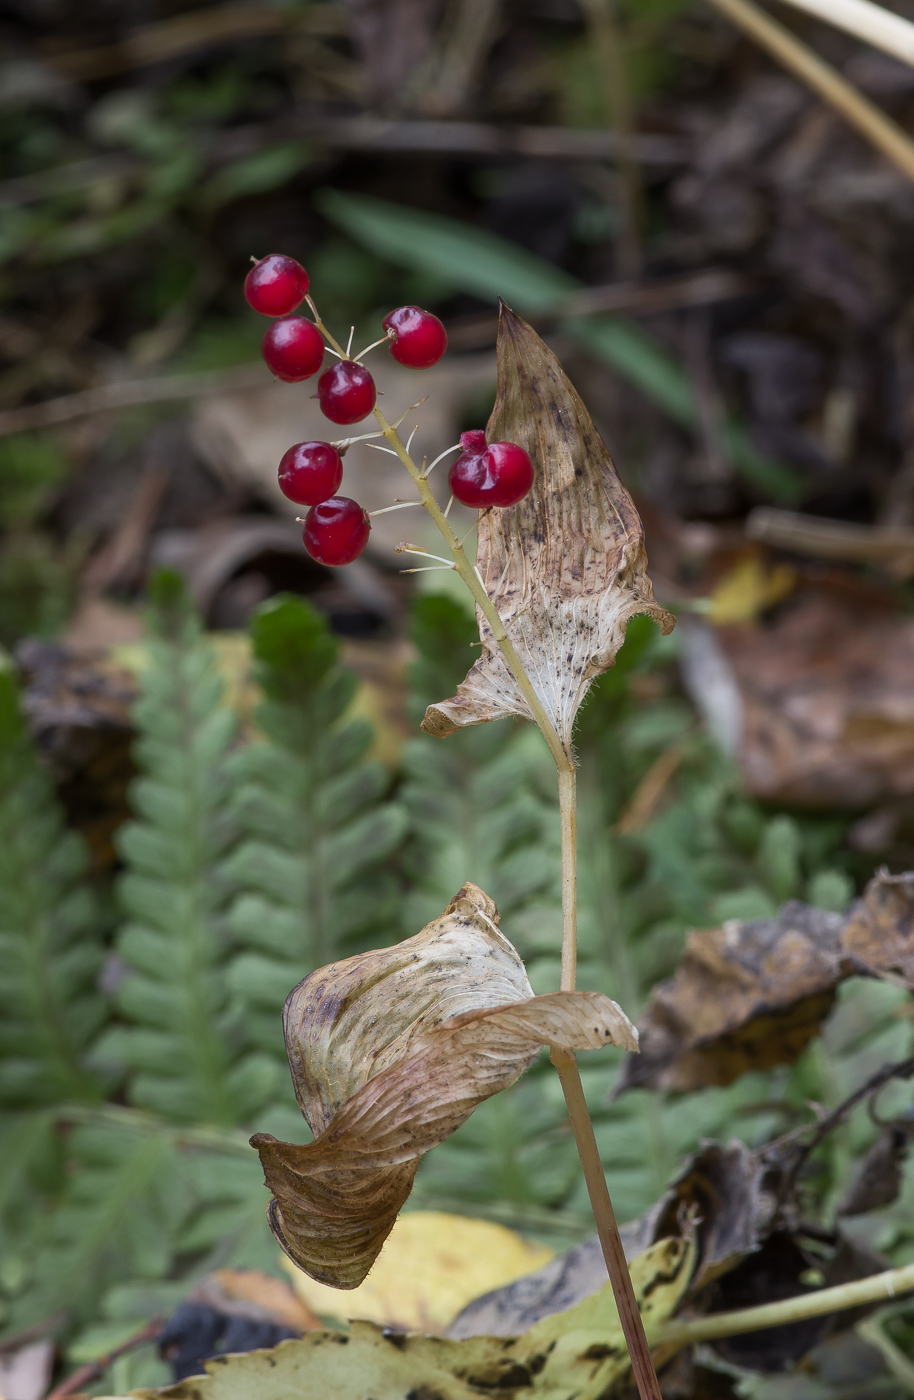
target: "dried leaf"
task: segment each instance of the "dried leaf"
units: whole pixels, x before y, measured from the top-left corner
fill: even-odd
[[[656,987],[640,1023],[642,1053],[636,1065],[625,1063],[616,1091],[645,1086],[683,1092],[710,1085],[726,1085],[750,1069],[765,1069],[795,1060],[831,1009],[842,966],[837,942],[843,918],[791,900],[774,920],[729,921],[719,928],[692,932],[674,977]]]
[[[747,789],[763,801],[788,806],[859,809],[906,797],[914,791],[914,692],[910,683],[914,664],[914,619],[894,613],[892,599],[843,584],[804,586],[787,607],[763,627],[727,627],[719,637],[742,701],[743,725],[739,759]]]
[[[897,1199],[902,1185],[902,1170],[911,1139],[909,1125],[893,1125],[886,1128],[864,1156],[852,1180],[835,1210],[837,1216],[849,1217],[864,1214],[890,1204]]]
[[[487,428],[488,441],[509,440],[526,448],[537,472],[531,493],[516,506],[481,513],[476,566],[542,703],[569,753],[576,713],[593,679],[612,665],[631,616],[646,612],[668,633],[675,620],[656,603],[646,569],[643,531],[639,516],[584,405],[553,354],[531,327],[502,304],[498,340],[498,398]],[[422,728],[442,737],[461,727],[512,715],[533,718],[483,616],[477,612],[483,651],[453,698],[428,707]]]
[[[410,1191],[421,1156],[453,1133],[480,1102],[515,1082],[543,1044],[573,1050],[615,1044],[637,1049],[637,1034],[617,1005],[601,993],[560,992],[534,998],[519,954],[499,930],[497,907],[482,891],[468,883],[438,919],[405,943],[342,961],[311,974],[290,994],[284,1013],[286,1044],[298,1101],[316,1139],[306,1146],[281,1143],[265,1133],[253,1136],[273,1198],[267,1213],[275,1236],[291,1260],[317,1280],[338,1288],[356,1288],[366,1276]]]
[[[754,1152],[735,1139],[726,1145],[710,1141],[688,1159],[661,1198],[639,1219],[622,1226],[621,1235],[627,1259],[631,1260],[659,1241],[695,1232],[697,1261],[689,1285],[689,1298],[761,1246],[776,1212],[776,1196],[771,1187],[776,1170],[762,1152]],[[510,1336],[598,1292],[605,1285],[605,1263],[597,1234],[531,1273],[470,1302],[449,1327],[447,1335],[457,1338],[485,1335]]]
[[[400,1214],[368,1278],[356,1289],[343,1294],[311,1279],[289,1261],[287,1265],[296,1292],[310,1311],[324,1316],[371,1321],[379,1325],[429,1333],[444,1331],[465,1305],[482,1294],[536,1270],[553,1256],[554,1251],[494,1222],[435,1211],[418,1211]],[[606,1280],[605,1264],[598,1286]]]
[[[601,1400],[629,1372],[629,1358],[609,1283],[602,1290],[567,1311],[545,1319],[518,1338],[479,1337],[461,1341],[384,1331],[369,1322],[353,1322],[350,1332],[311,1332],[300,1340],[284,1342],[270,1349],[206,1361],[206,1374],[160,1390],[133,1391],[134,1400],[289,1400],[366,1400],[478,1400],[479,1395],[524,1396],[526,1400]],[[633,1261],[630,1271],[649,1343],[678,1305],[689,1281],[694,1252],[690,1239],[670,1239],[657,1244]]]
[[[774,920],[729,921],[719,928],[691,932],[675,976],[655,988],[639,1027],[642,1052],[637,1061],[625,1061],[615,1093],[640,1086],[682,1092],[713,1085],[727,1085],[746,1071],[794,1062],[831,1010],[838,984],[851,975],[873,976],[914,991],[914,873],[893,876],[881,870],[846,915],[833,914],[795,901],[787,902]]]
[[[891,875],[882,869],[871,880],[862,899],[852,906],[841,933],[841,946],[843,954],[865,970],[914,991],[914,873]]]

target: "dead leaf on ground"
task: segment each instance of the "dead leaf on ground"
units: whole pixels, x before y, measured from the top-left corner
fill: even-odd
[[[291,993],[284,1010],[285,1039],[297,1098],[316,1140],[305,1146],[281,1143],[267,1133],[253,1136],[273,1198],[267,1213],[277,1241],[293,1261],[313,1277],[336,1288],[354,1289],[365,1278],[411,1189],[421,1156],[452,1134],[480,1102],[514,1083],[544,1044],[572,1051],[615,1044],[636,1050],[637,1034],[618,1006],[602,993],[558,992],[534,998],[519,954],[499,930],[497,906],[479,888],[467,883],[438,920],[404,943],[335,963],[310,975]]]
[[[370,1321],[382,1326],[431,1333],[443,1332],[469,1301],[536,1270],[553,1256],[554,1250],[528,1240],[499,1223],[433,1211],[412,1211],[399,1216],[366,1280],[356,1289],[344,1293],[317,1282],[288,1262],[288,1267],[296,1293],[312,1311],[320,1315]],[[605,1263],[599,1283],[605,1282]]]
[[[717,928],[691,932],[675,976],[656,987],[639,1025],[641,1055],[624,1063],[615,1094],[640,1086],[682,1093],[711,1085],[727,1085],[746,1072],[794,1062],[830,1012],[838,984],[851,975],[868,975],[914,989],[914,874],[893,876],[880,871],[846,915],[832,914],[795,901],[787,902],[774,920],[732,920]]]
[[[222,1312],[273,1321],[300,1332],[319,1328],[323,1325],[294,1289],[277,1278],[258,1270],[222,1268],[207,1276],[191,1296],[191,1301],[201,1301]]]
[[[735,1140],[725,1145],[709,1141],[688,1158],[659,1201],[640,1218],[621,1227],[621,1237],[629,1261],[660,1240],[693,1233],[695,1241],[696,1264],[687,1290],[690,1298],[761,1246],[775,1216],[776,1204],[772,1166],[765,1157]],[[598,1237],[594,1235],[533,1272],[470,1302],[452,1323],[447,1335],[458,1338],[482,1335],[510,1336],[557,1312],[565,1310],[602,1289],[605,1282],[605,1265]]]
[[[667,633],[675,619],[657,604],[646,571],[647,561],[640,518],[583,403],[552,352],[528,324],[502,304],[498,338],[498,397],[486,430],[488,441],[514,441],[530,454],[536,473],[532,490],[517,506],[480,513],[476,566],[545,709],[569,753],[575,715],[593,679],[612,665],[631,617],[646,612]],[[461,727],[512,715],[533,718],[483,615],[477,610],[483,651],[454,697],[429,707],[422,728],[443,737]]]
[[[723,628],[720,639],[740,691],[743,717],[740,763],[748,789],[763,800],[800,806],[862,808],[914,793],[914,620],[872,600],[825,588],[807,589],[767,626]]]
[[[869,884],[862,899],[852,906],[841,933],[841,948],[845,956],[853,959],[875,975],[900,984],[909,990],[914,990],[914,872],[893,875],[881,870]]]
[[[837,941],[843,918],[791,900],[773,920],[729,921],[719,928],[691,932],[675,976],[656,988],[640,1021],[641,1052],[637,1064],[625,1063],[615,1093],[638,1086],[683,1092],[711,1085],[726,1085],[748,1071],[795,1061],[832,1007],[842,964]]]
[[[133,1391],[134,1400],[251,1400],[287,1400],[291,1394],[302,1400],[365,1400],[366,1394],[377,1400],[477,1400],[480,1394],[497,1394],[507,1400],[600,1400],[628,1374],[629,1358],[609,1283],[568,1311],[543,1319],[522,1336],[510,1338],[477,1337],[461,1341],[384,1331],[369,1322],[354,1322],[350,1331],[311,1332],[300,1340],[284,1342],[271,1349],[206,1361],[206,1374],[160,1390]],[[670,1239],[659,1242],[632,1262],[630,1271],[649,1343],[676,1309],[688,1284],[695,1250],[691,1239]]]

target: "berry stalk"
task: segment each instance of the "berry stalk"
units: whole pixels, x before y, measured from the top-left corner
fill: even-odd
[[[405,447],[396,428],[388,422],[376,404],[372,411],[387,442],[406,468],[418,490],[422,502],[448,546],[454,561],[454,568],[469,588],[492,629],[494,637],[548,745],[560,772],[574,772],[574,766],[542,704],[512,643],[502,620],[457,537],[438,504],[427,481]],[[312,299],[307,297],[318,328],[331,347],[339,351],[340,347],[321,319]]]

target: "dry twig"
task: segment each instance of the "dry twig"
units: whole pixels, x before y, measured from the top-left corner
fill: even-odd
[[[833,68],[783,26],[772,19],[750,0],[709,0],[723,13],[788,70],[805,83],[838,112],[866,139],[910,179],[914,181],[914,143],[904,130],[865,97]]]

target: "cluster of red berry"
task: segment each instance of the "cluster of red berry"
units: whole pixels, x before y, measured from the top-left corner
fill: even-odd
[[[285,453],[279,467],[279,486],[289,500],[310,507],[304,523],[303,539],[310,556],[322,564],[338,566],[352,562],[365,549],[371,528],[368,513],[351,498],[336,495],[343,473],[342,455],[332,443],[314,441],[296,444]],[[258,313],[276,318],[263,337],[262,349],[265,362],[277,378],[292,383],[311,378],[321,368],[326,344],[315,322],[293,313],[307,294],[309,282],[307,271],[291,257],[275,254],[257,261],[246,277],[244,289],[248,303]],[[461,435],[462,451],[450,469],[449,482],[454,498],[473,509],[513,505],[525,496],[533,483],[533,464],[522,448],[508,442],[486,443],[484,431],[478,430]],[[420,369],[435,365],[448,345],[445,328],[438,318],[416,306],[403,306],[389,313],[382,321],[392,357],[404,366]],[[347,425],[362,421],[374,408],[377,393],[371,373],[357,360],[342,358],[319,377],[316,394],[323,414],[334,423]]]

